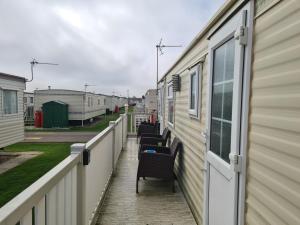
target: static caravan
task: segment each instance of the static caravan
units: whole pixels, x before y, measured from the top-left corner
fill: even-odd
[[[23,112],[24,114],[23,107],[23,95],[25,88],[25,82],[26,82],[25,78],[7,74],[3,73],[0,73],[0,149],[7,146],[24,140],[24,125]]]
[[[151,113],[155,110],[157,110],[157,90],[155,89],[150,89],[146,92],[145,97],[145,112],[147,113]]]
[[[55,89],[50,89],[46,90],[36,90],[34,93],[35,102],[34,100],[34,110],[37,111],[42,110],[42,104],[52,101],[59,101],[68,104],[69,115],[68,116],[69,120],[76,123],[76,122],[88,120],[97,116],[105,114],[105,107],[104,102],[105,96],[88,92],[71,90]]]
[[[120,98],[121,97],[116,96],[112,96],[112,108],[113,110],[111,111],[114,111],[116,106],[118,106],[119,108],[120,104],[120,100],[119,102]]]
[[[25,124],[26,126],[26,122],[32,122],[34,119],[34,93],[30,92],[24,92],[23,102],[24,104],[24,118]]]
[[[112,102],[113,96],[105,95],[105,101],[104,99],[105,103],[105,106],[106,110],[110,111],[111,112],[115,111],[114,110],[114,108]]]
[[[300,224],[300,22],[300,0],[246,0],[240,1],[228,0],[197,36],[159,82],[159,117],[162,127],[168,127],[172,133],[172,137],[178,137],[182,140],[184,147],[178,158],[175,169],[178,180],[198,224],[213,225]]]

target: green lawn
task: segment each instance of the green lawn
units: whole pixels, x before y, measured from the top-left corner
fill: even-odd
[[[96,122],[91,125],[86,125],[83,127],[79,126],[62,129],[55,129],[57,128],[51,129],[52,128],[46,129],[26,129],[26,132],[49,132],[56,132],[75,131],[99,132],[100,132],[106,128],[109,124],[109,121],[114,121],[118,119],[120,115],[120,114],[124,113],[124,108],[122,108],[119,113],[115,113],[108,115],[102,115],[100,116],[100,120]],[[129,107],[129,112],[132,112],[132,107]]]
[[[114,121],[118,119],[120,115],[120,113],[113,113],[115,114],[108,115],[104,115],[100,116],[100,120],[93,124],[89,126],[80,127],[80,126],[76,127],[72,127],[71,126],[70,131],[91,131],[100,132],[106,128],[109,124],[110,121]]]
[[[62,143],[35,143],[37,144],[29,143],[18,143],[5,148],[5,151],[11,152],[34,151],[38,151],[43,153],[35,158],[29,160],[18,166],[0,175],[0,207],[1,207],[15,196],[33,183],[69,155],[70,151],[70,144]]]

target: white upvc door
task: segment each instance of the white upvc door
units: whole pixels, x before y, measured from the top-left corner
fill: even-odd
[[[241,172],[240,139],[241,131],[240,127],[241,121],[242,91],[244,72],[244,62],[245,48],[247,37],[247,29],[249,10],[249,4],[247,4],[210,37],[209,44],[209,55],[208,110],[208,130],[206,162],[206,167],[207,171],[206,178],[206,215],[205,223],[209,225],[237,225],[238,212],[239,174]]]

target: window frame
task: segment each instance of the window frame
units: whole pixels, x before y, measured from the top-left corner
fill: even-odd
[[[171,80],[167,85],[167,92],[168,108],[168,115],[167,119],[168,121],[168,125],[172,127],[173,129],[174,125],[174,118],[175,118],[174,111],[175,113],[174,106],[174,98],[173,83]],[[173,122],[170,122],[169,117],[170,113],[169,108],[170,101],[172,101],[173,105],[173,118],[172,120]],[[169,94],[169,89],[171,86],[171,91]]]
[[[202,77],[201,75],[202,67],[200,63],[192,68],[191,69],[189,73],[189,95],[188,108],[188,112],[191,117],[200,119],[201,105],[201,85]],[[196,84],[195,108],[193,109],[191,108],[192,86],[192,76],[196,75],[195,86]]]
[[[18,90],[10,89],[2,89],[2,112],[3,116],[14,116],[19,114],[19,107]],[[5,91],[12,91],[16,93],[16,112],[12,113],[5,113],[5,105],[4,101],[5,95]]]

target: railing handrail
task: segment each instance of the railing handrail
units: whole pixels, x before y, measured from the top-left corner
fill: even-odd
[[[102,131],[97,135],[91,139],[87,142],[85,148],[89,150],[93,150],[94,146],[95,146],[108,135],[113,128],[113,127],[114,126],[110,125]]]
[[[38,203],[43,196],[47,193],[67,174],[76,164],[80,162],[80,154],[72,154],[69,156],[56,166],[31,185],[2,207],[0,210],[0,224],[8,224],[12,222],[17,221],[29,211],[32,207]]]
[[[110,121],[115,123],[111,124],[105,129],[97,135],[87,142],[85,148],[89,150],[93,150],[94,147],[102,140],[107,136],[114,127],[115,126],[120,122],[125,115],[126,114],[120,114],[120,115],[116,121]]]

